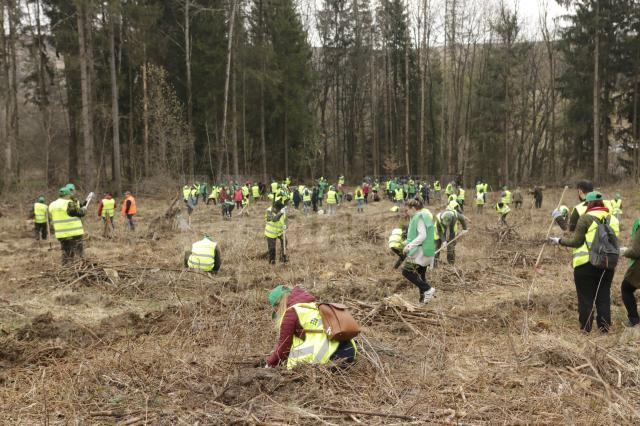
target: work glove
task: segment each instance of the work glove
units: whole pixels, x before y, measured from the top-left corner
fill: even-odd
[[[621,256],[623,256],[628,249],[627,247],[620,247],[619,250]]]
[[[464,235],[468,233],[468,230],[462,230],[460,233],[460,235]]]
[[[558,210],[557,209],[552,212],[552,217],[554,220],[562,216],[562,213]]]
[[[560,238],[558,237],[550,237],[549,239],[549,243],[553,245],[559,245],[560,243]]]

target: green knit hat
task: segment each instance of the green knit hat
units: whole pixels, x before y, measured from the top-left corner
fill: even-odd
[[[268,295],[268,300],[270,305],[275,308],[278,303],[283,296],[290,293],[291,289],[284,285],[279,285],[271,290]]]
[[[45,203],[45,198],[44,196],[40,196],[37,198],[37,202],[40,203]]]
[[[59,189],[59,195],[62,196],[66,196],[71,194],[71,190],[66,186]]]
[[[591,191],[593,192],[589,192],[586,196],[586,200],[587,202],[598,201],[602,201],[603,197],[601,193],[596,191]]]

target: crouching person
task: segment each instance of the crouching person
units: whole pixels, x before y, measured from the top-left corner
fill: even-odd
[[[330,361],[339,361],[350,363],[354,361],[357,353],[356,346],[353,340],[349,340],[341,342],[330,340],[323,328],[322,318],[315,297],[297,286],[292,289],[283,285],[279,285],[269,292],[268,300],[273,310],[272,316],[275,320],[279,335],[276,347],[267,360],[266,368],[273,367],[283,364],[290,370],[299,364],[325,364]]]
[[[220,249],[217,243],[212,241],[209,236],[205,235],[203,239],[192,244],[192,248],[191,251],[186,251],[184,257],[184,266],[187,268],[204,272],[215,273],[220,269],[221,261]]]

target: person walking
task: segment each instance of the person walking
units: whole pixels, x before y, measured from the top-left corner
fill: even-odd
[[[499,224],[503,225],[504,226],[508,226],[507,220],[506,219],[511,210],[508,204],[503,203],[505,202],[500,202],[495,205],[495,209],[500,215]]]
[[[363,190],[361,187],[357,187],[355,191],[354,197],[356,201],[357,207],[357,212],[359,213],[363,213],[364,211],[363,204],[365,200],[365,198]]]
[[[407,234],[407,243],[402,251],[406,256],[402,274],[404,277],[418,288],[420,297],[419,299],[420,303],[428,303],[433,297],[436,289],[429,285],[426,279],[426,274],[427,266],[433,266],[435,253],[434,240],[434,225],[431,216],[427,211],[423,209],[423,205],[419,200],[413,199],[408,202],[405,206],[405,213],[410,219]]]
[[[312,191],[307,187],[306,186],[303,190],[302,196],[303,208],[303,214],[308,215],[311,209],[312,201]]]
[[[81,258],[83,255],[83,240],[84,230],[81,218],[86,215],[86,207],[80,207],[79,204],[72,200],[71,190],[67,187],[64,187],[59,190],[59,198],[51,203],[48,209],[55,236],[61,244],[63,265],[68,264],[73,258]]]
[[[327,206],[328,214],[330,215],[334,215],[336,214],[336,210],[338,203],[338,197],[336,192],[333,186],[330,186],[328,191],[327,194]]]
[[[602,193],[592,191],[586,195],[587,210],[579,219],[572,235],[566,238],[550,237],[550,243],[557,245],[574,248],[572,265],[574,269],[574,279],[578,301],[578,309],[580,329],[588,333],[592,329],[594,305],[597,313],[596,323],[599,330],[604,333],[608,332],[611,322],[610,293],[615,270],[596,266],[591,263],[591,248],[594,242],[600,224],[606,223],[615,234],[615,243],[617,248],[617,237],[619,233],[619,222],[604,205]]]
[[[484,189],[480,188],[476,193],[476,213],[481,215],[484,213],[485,197]]]
[[[113,198],[110,193],[104,193],[103,198],[100,202],[98,206],[98,217],[101,217],[103,224],[103,237],[110,238],[115,230],[115,225],[114,221],[116,204]]]
[[[523,196],[521,192],[519,186],[513,193],[513,202],[515,206],[516,209],[520,209],[522,208],[523,200]]]
[[[36,240],[48,240],[48,224],[49,220],[48,207],[45,201],[44,196],[39,196],[33,206],[30,218],[34,220],[34,232]]]
[[[135,229],[134,217],[137,213],[136,199],[135,198],[130,191],[125,191],[125,199],[123,203],[121,212],[123,216],[127,219],[128,229],[133,232]]]
[[[543,197],[543,192],[541,187],[539,186],[535,186],[533,190],[534,206],[536,209],[540,209],[542,207]]]

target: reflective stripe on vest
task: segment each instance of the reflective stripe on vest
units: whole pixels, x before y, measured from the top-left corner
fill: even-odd
[[[609,213],[604,211],[587,212],[586,214],[593,216],[599,220],[593,221],[585,235],[585,243],[581,246],[573,251],[572,256],[573,259],[572,264],[574,268],[581,266],[589,262],[589,251],[594,240],[599,221],[601,221],[605,218],[609,217],[609,223],[617,237],[619,234],[619,222],[617,218]]]
[[[80,218],[76,217],[72,217],[67,214],[68,204],[74,201],[60,198],[49,205],[49,211],[54,229],[56,238],[61,239],[68,238],[76,236],[80,236],[84,234],[82,222]]]
[[[34,221],[39,224],[48,222],[47,221],[47,210],[48,208],[46,204],[40,203],[35,203],[34,206],[34,217],[35,217]]]
[[[303,202],[310,202],[311,200],[311,192],[309,190],[305,190],[304,193],[303,198]]]
[[[102,202],[102,212],[101,216],[104,218],[108,217],[112,217],[114,216],[115,206],[115,200],[111,199],[104,199],[100,202]]]
[[[192,252],[188,259],[188,268],[200,270],[207,272],[213,270],[215,263],[215,252],[217,244],[207,239],[203,239],[192,244]]]
[[[391,249],[398,249],[402,250],[405,246],[405,242],[402,235],[402,231],[400,228],[396,228],[392,230],[392,231],[388,241],[388,247]]]
[[[290,369],[301,363],[326,364],[330,358],[339,346],[339,342],[329,340],[324,330],[321,315],[315,303],[300,303],[292,306],[304,331],[304,340],[294,335],[287,363],[287,368]]]
[[[278,221],[266,221],[265,228],[265,237],[270,238],[277,238],[282,236],[284,232],[284,228],[286,223],[286,217],[283,213]],[[266,219],[272,210],[271,206],[267,211],[265,218]]]

